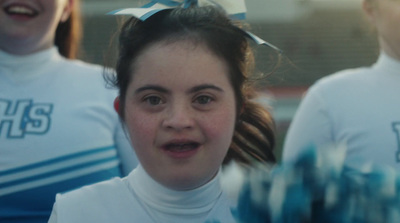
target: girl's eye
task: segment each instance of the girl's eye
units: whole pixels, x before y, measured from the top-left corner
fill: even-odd
[[[204,96],[201,96],[197,97],[195,101],[200,104],[206,104],[210,103],[213,99],[211,97],[203,95]]]
[[[158,105],[162,103],[162,101],[160,97],[154,96],[148,96],[150,97],[146,97],[145,100],[147,102],[151,105]]]

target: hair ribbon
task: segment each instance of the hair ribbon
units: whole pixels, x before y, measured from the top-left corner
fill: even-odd
[[[115,15],[130,15],[135,17],[143,21],[160,11],[173,8],[180,7],[187,8],[193,5],[200,7],[205,6],[212,5],[223,9],[233,19],[238,19],[242,20],[246,18],[246,8],[244,0],[152,0],[148,3],[139,8],[125,8],[112,11],[106,14]],[[280,53],[284,53],[282,50],[252,33],[248,31],[243,30],[244,33],[258,45],[265,45],[270,47]]]

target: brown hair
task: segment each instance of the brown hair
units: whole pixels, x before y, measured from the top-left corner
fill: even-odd
[[[74,0],[72,7],[71,13],[68,19],[64,22],[60,22],[56,30],[55,40],[55,44],[58,48],[60,54],[67,58],[74,59],[76,58],[78,53],[82,36],[82,20],[80,8],[80,0]]]

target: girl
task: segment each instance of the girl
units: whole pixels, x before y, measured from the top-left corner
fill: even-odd
[[[49,218],[56,193],[72,189],[114,177],[130,171],[136,163],[134,153],[119,124],[118,117],[113,110],[112,104],[117,92],[106,89],[102,74],[104,69],[100,66],[92,65],[75,60],[81,33],[80,27],[79,0],[0,0],[0,172],[0,222],[46,222]],[[122,163],[120,157],[125,158]]]
[[[124,23],[120,36],[119,55],[117,65],[117,78],[114,82],[120,93],[115,102],[115,107],[125,124],[135,151],[141,164],[124,179],[117,178],[57,196],[50,222],[217,222],[235,222],[232,212],[233,205],[221,189],[219,182],[221,163],[233,160],[249,165],[255,161],[264,162],[271,162],[275,160],[272,151],[274,144],[273,122],[269,113],[262,106],[250,101],[254,93],[249,80],[252,63],[252,56],[245,32],[233,24],[231,20],[220,10],[212,6],[202,7],[178,8],[160,11],[144,21],[133,18]]]
[[[345,144],[347,148],[346,165],[356,168],[362,168],[365,163],[374,163],[388,165],[400,171],[400,104],[396,103],[400,94],[400,33],[399,29],[400,13],[400,1],[392,0],[363,0],[363,9],[367,17],[376,30],[380,49],[379,59],[372,66],[345,70],[321,79],[311,87],[299,107],[286,136],[283,153],[283,163],[297,158],[310,143],[320,147]]]

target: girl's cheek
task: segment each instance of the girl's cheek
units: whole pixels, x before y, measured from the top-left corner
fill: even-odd
[[[207,132],[210,134],[215,135],[225,135],[230,133],[228,132],[233,132],[234,128],[234,116],[229,114],[225,114],[227,113],[220,115],[212,119],[208,118]]]
[[[135,116],[131,117],[130,122],[130,127],[132,130],[131,132],[136,135],[139,135],[139,137],[144,136],[142,137],[148,136],[153,134],[155,130],[158,126],[157,122],[157,117],[145,115],[138,113]]]

